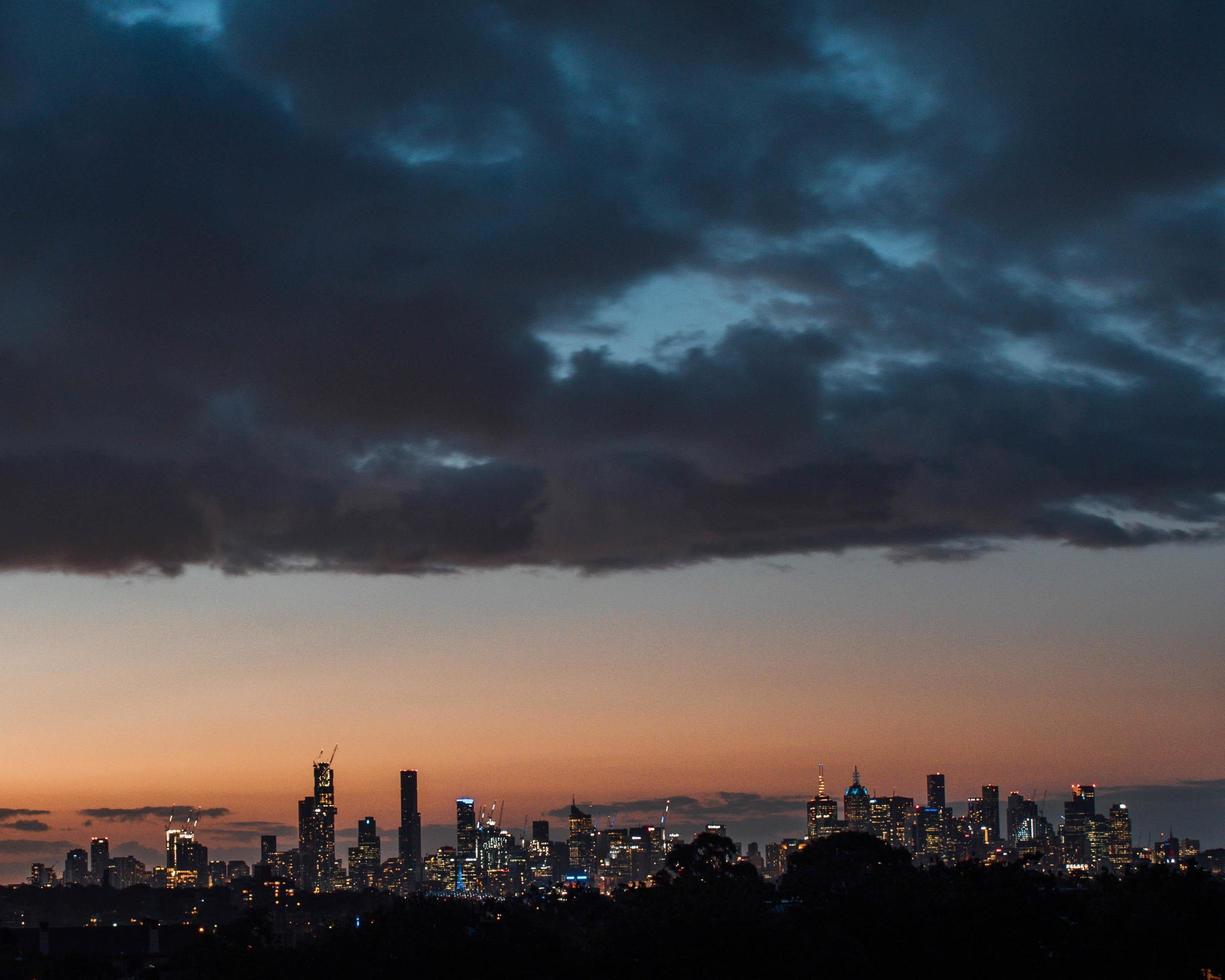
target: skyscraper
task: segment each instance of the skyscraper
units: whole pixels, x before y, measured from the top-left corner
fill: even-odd
[[[983,845],[987,840],[986,815],[984,808],[984,800],[980,797],[972,797],[967,800],[967,808],[965,825],[975,845]]]
[[[869,802],[870,828],[874,836],[897,848],[908,848],[912,846],[917,816],[913,798],[893,795],[886,797],[872,797]]]
[[[846,790],[844,794],[844,816],[848,830],[854,832],[869,833],[871,829],[870,818],[870,795],[867,789],[861,785],[859,771],[856,765],[853,771],[852,783]]]
[[[109,862],[109,839],[104,837],[96,837],[91,839],[90,846],[90,862],[89,877],[92,883],[99,885],[107,885],[107,870]]]
[[[306,892],[331,891],[336,867],[335,842],[335,798],[334,775],[331,762],[316,761],[313,766],[314,795],[303,799],[299,804],[299,840],[301,885]]]
[[[595,838],[594,825],[591,814],[583,812],[572,802],[568,824],[568,844],[571,869],[593,874],[595,869]]]
[[[417,770],[405,770],[400,772],[400,823],[398,843],[398,852],[401,859],[405,880],[416,884],[421,882],[423,870],[421,848],[421,817],[418,808]]]
[[[1000,839],[1000,802],[998,785],[988,784],[982,786],[982,805],[984,821],[982,825],[986,828],[988,844],[997,844]]]
[[[357,889],[370,889],[376,885],[381,862],[381,842],[377,832],[376,822],[374,816],[367,816],[357,822],[357,844],[348,850],[350,887]]]
[[[1007,844],[1011,847],[1031,846],[1036,842],[1038,835],[1038,809],[1035,801],[1026,798],[1020,793],[1015,791],[1010,793],[1007,800],[1006,815]]]
[[[1092,858],[1090,851],[1090,826],[1095,815],[1095,786],[1091,784],[1072,784],[1072,799],[1064,803],[1063,846],[1064,862],[1068,865],[1088,865]]]
[[[83,885],[87,883],[89,878],[89,871],[88,856],[85,850],[78,848],[67,851],[65,861],[63,881],[67,885]]]
[[[942,809],[946,807],[945,777],[943,773],[936,773],[927,775],[927,806],[932,807],[937,807]]]
[[[818,764],[818,784],[817,795],[807,804],[807,837],[811,839],[828,836],[838,830],[838,813],[836,800],[828,796],[825,784],[823,764]]]
[[[474,887],[477,859],[477,822],[473,798],[458,798],[456,802],[456,810],[457,842],[455,852],[456,890],[468,890]]]
[[[271,864],[272,857],[277,851],[277,835],[261,835],[260,842],[260,863],[266,865]]]
[[[1132,862],[1132,825],[1128,807],[1123,803],[1118,803],[1111,806],[1109,814],[1109,834],[1108,853],[1109,859],[1116,869],[1123,869]]]

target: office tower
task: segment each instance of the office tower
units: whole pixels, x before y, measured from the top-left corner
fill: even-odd
[[[914,834],[916,852],[930,861],[936,861],[947,857],[948,823],[948,814],[946,808],[930,805],[920,809],[917,814],[917,824]]]
[[[570,869],[593,874],[595,869],[595,837],[593,820],[591,815],[580,810],[572,801],[568,823],[568,842]]]
[[[423,873],[421,847],[421,817],[418,807],[418,775],[416,770],[405,770],[400,772],[400,823],[398,843],[398,852],[401,859],[404,879],[415,884],[420,883]]]
[[[1108,852],[1110,862],[1119,870],[1132,863],[1132,828],[1130,814],[1125,803],[1117,803],[1110,808],[1109,821],[1110,826]]]
[[[375,887],[381,863],[381,842],[377,832],[376,821],[372,815],[360,819],[357,826],[357,846],[348,849],[350,887],[357,889],[369,889]]]
[[[456,848],[442,847],[435,853],[426,858],[423,863],[423,886],[427,891],[438,892],[454,892],[457,887],[457,875]]]
[[[297,848],[286,851],[278,851],[270,855],[268,862],[272,879],[287,882],[301,882],[301,856]]]
[[[477,826],[474,802],[473,798],[458,798],[456,802],[456,812],[457,842],[455,851],[457,862],[461,863],[468,860],[475,860],[477,853]]]
[[[109,838],[91,838],[90,847],[90,865],[89,876],[92,883],[104,886],[108,884],[107,877],[107,870],[109,862]]]
[[[88,856],[85,850],[77,848],[68,851],[65,858],[64,875],[64,884],[69,885],[83,885],[87,883],[89,878],[89,871]]]
[[[260,863],[266,865],[271,863],[272,857],[277,851],[277,835],[261,835],[260,842]]]
[[[945,776],[941,772],[927,775],[927,807],[937,807],[942,809],[946,807]]]
[[[213,888],[217,887],[221,887],[228,883],[228,879],[226,862],[221,860],[208,861],[207,870],[207,887]]]
[[[110,859],[109,872],[111,887],[118,889],[125,889],[141,883],[146,879],[146,869],[144,863],[131,855],[119,856]]]
[[[1064,863],[1068,865],[1087,866],[1091,863],[1090,844],[1090,825],[1095,814],[1095,786],[1091,784],[1072,784],[1072,799],[1064,803],[1063,846]]]
[[[852,784],[846,790],[844,794],[844,815],[848,831],[866,833],[871,832],[870,817],[870,795],[867,789],[861,785],[859,769],[855,767],[853,773]]]
[[[807,804],[807,838],[812,839],[829,836],[838,830],[837,801],[829,796],[826,791],[823,764],[818,764],[818,787],[816,796]]]
[[[984,804],[984,800],[980,797],[972,797],[967,800],[966,826],[975,844],[982,844],[986,842],[988,831],[986,825],[987,817]]]
[[[917,813],[913,798],[893,795],[888,797],[874,797],[869,800],[870,831],[877,837],[894,847],[901,848],[911,848],[917,817]]]
[[[983,825],[986,829],[988,843],[995,844],[1000,841],[1000,802],[998,785],[987,784],[982,786]]]
[[[30,875],[27,880],[29,884],[37,888],[44,888],[49,887],[52,873],[51,869],[40,862],[36,862],[31,865]]]
[[[251,877],[251,869],[246,861],[238,859],[232,859],[227,862],[226,873],[227,880],[232,883],[242,878]]]
[[[1032,846],[1037,843],[1038,833],[1038,810],[1035,801],[1025,798],[1021,793],[1013,791],[1007,798],[1006,819],[1007,842],[1010,847]]]
[[[552,855],[549,821],[545,820],[533,820],[531,826],[531,837],[527,843],[527,858],[526,875],[531,882],[543,884],[557,880]]]

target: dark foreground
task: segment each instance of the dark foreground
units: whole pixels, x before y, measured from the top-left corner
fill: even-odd
[[[600,977],[918,977],[930,975],[1041,980],[1050,977],[1199,978],[1225,969],[1225,881],[1202,872],[1147,868],[1127,875],[1072,882],[1043,875],[1022,866],[914,869],[906,856],[867,839],[834,839],[800,853],[779,888],[762,882],[751,868],[706,855],[684,853],[657,887],[629,890],[613,898],[587,893],[496,902],[418,898],[407,901],[381,894],[320,896],[307,902],[290,927],[274,912],[237,914],[214,928],[161,927],[157,957],[80,947],[74,955],[69,936],[58,955],[42,956],[31,945],[37,929],[0,931],[0,978],[306,978],[475,976]]]

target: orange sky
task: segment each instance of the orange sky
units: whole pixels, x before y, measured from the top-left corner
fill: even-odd
[[[1224,549],[1162,549],[1106,556],[1034,546],[964,564],[897,567],[868,554],[793,560],[787,570],[751,562],[600,578],[506,572],[424,579],[306,576],[229,578],[199,571],[170,582],[19,576],[0,578],[1,638],[7,658],[4,735],[10,765],[0,806],[50,809],[48,838],[85,838],[76,809],[186,803],[230,807],[234,818],[295,822],[295,801],[309,790],[309,764],[318,749],[340,743],[337,764],[341,827],[370,811],[391,832],[397,823],[396,772],[407,766],[421,771],[423,821],[447,822],[456,795],[509,799],[511,815],[534,816],[571,798],[600,801],[729,790],[768,793],[811,793],[818,759],[839,787],[857,763],[873,790],[921,795],[923,774],[938,767],[949,774],[950,798],[963,798],[983,782],[1058,794],[1075,778],[1111,785],[1221,776],[1225,674],[1219,640],[1225,620],[1216,595]],[[111,838],[156,839],[156,825],[107,828]]]

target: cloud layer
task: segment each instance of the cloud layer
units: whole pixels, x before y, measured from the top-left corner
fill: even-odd
[[[1038,538],[1097,548],[1218,539],[1225,520],[1225,132],[1219,102],[1225,67],[1212,42],[1225,28],[1220,4],[1030,4],[1006,14],[980,5],[630,3],[615,8],[519,1],[422,9],[393,0],[347,3],[63,4],[0,0],[0,568],[173,573],[194,562],[239,571],[309,568],[388,573],[548,563],[598,570],[866,546],[921,560],[969,558],[1010,539]],[[693,314],[642,339],[624,301],[651,283]],[[727,304],[703,307],[695,282],[714,282]]]
[[[144,806],[125,808],[99,807],[79,809],[78,814],[91,820],[99,820],[126,823],[141,821],[151,817],[166,819],[173,817],[185,818],[190,815],[195,817],[210,819],[227,816],[231,811],[224,807],[193,807],[181,806]]]

